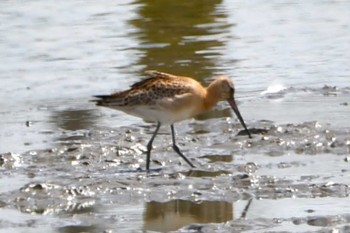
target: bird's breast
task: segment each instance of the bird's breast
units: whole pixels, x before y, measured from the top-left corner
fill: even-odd
[[[155,122],[159,122],[163,124],[172,124],[176,122],[180,121],[193,117],[193,108],[191,107],[178,109],[177,111],[173,111],[170,109],[166,109],[153,106],[139,105],[141,106],[135,106],[131,109],[123,108],[125,109],[119,109],[131,115],[133,115],[141,118],[145,120],[146,121]]]

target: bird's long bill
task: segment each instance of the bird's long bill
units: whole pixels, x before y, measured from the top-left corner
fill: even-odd
[[[235,100],[233,98],[229,100],[228,101],[233,110],[237,116],[241,124],[242,124],[246,131],[250,139],[251,138],[252,138],[250,133],[247,127],[246,126],[244,121],[240,113],[236,104]]]

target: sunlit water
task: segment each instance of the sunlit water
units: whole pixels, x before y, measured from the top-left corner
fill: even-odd
[[[89,102],[92,95],[109,93],[127,88],[133,83],[144,78],[143,71],[153,69],[194,77],[206,84],[215,76],[228,75],[234,79],[239,107],[248,125],[263,128],[263,119],[281,125],[295,124],[294,132],[308,128],[305,122],[316,122],[311,134],[319,144],[319,137],[328,137],[326,130],[331,130],[341,142],[340,150],[331,151],[329,156],[349,155],[350,77],[350,1],[307,1],[303,2],[214,0],[196,1],[100,1],[96,2],[76,1],[39,1],[1,1],[0,7],[0,152],[5,154],[0,160],[1,182],[0,192],[7,198],[0,200],[0,232],[30,230],[30,221],[37,221],[34,232],[54,229],[63,232],[87,231],[95,232],[111,229],[173,231],[193,223],[217,223],[231,221],[231,225],[211,225],[208,229],[227,230],[240,226],[245,230],[273,229],[291,231],[297,226],[300,231],[315,230],[314,226],[341,226],[349,222],[344,210],[348,208],[342,195],[330,195],[325,199],[311,199],[322,195],[311,195],[323,188],[323,182],[338,182],[346,187],[349,183],[348,165],[342,157],[327,158],[327,150],[316,151],[319,157],[297,157],[300,147],[289,152],[289,147],[270,148],[272,144],[264,144],[253,152],[249,152],[249,146],[242,141],[244,152],[236,151],[240,156],[252,153],[251,157],[239,157],[242,161],[229,160],[220,170],[199,171],[178,176],[180,186],[167,184],[166,194],[151,189],[162,182],[130,174],[133,183],[129,185],[138,192],[127,201],[128,192],[123,196],[126,203],[118,202],[106,194],[96,201],[92,193],[82,195],[88,200],[65,203],[66,209],[62,209],[60,202],[26,203],[21,206],[19,190],[30,193],[41,188],[32,183],[45,183],[44,175],[34,175],[40,168],[32,167],[37,155],[46,153],[34,150],[51,149],[58,158],[61,153],[52,149],[73,142],[87,142],[78,151],[92,144],[92,155],[99,149],[90,138],[92,133],[101,129],[107,135],[113,130],[119,133],[121,125],[127,127],[144,124],[141,120],[116,111],[99,109]],[[194,184],[205,186],[209,176],[218,177],[219,184],[228,183],[227,177],[243,171],[236,167],[248,162],[258,163],[257,180],[281,179],[296,189],[301,188],[296,199],[282,198],[275,201],[266,189],[267,200],[253,200],[245,222],[240,217],[250,198],[261,195],[258,191],[245,186],[233,196],[216,200],[211,192],[198,194],[181,190]],[[221,156],[230,154],[232,139],[222,142],[215,132],[227,133],[223,118],[231,116],[226,106],[221,104],[215,112],[178,124],[178,132],[195,138],[207,133],[212,136],[199,142]],[[50,157],[36,162],[46,167],[57,162],[72,163],[74,169],[65,171],[65,163],[46,173],[51,183],[63,179],[57,188],[43,188],[42,198],[64,195],[67,179],[76,172],[85,178],[85,170],[76,171],[74,162],[67,158],[57,161]],[[103,146],[116,143],[124,145],[116,139],[103,138],[98,138]],[[134,133],[144,146],[149,136],[146,128],[146,138],[143,131]],[[59,217],[64,211],[83,216],[78,220],[66,215]],[[150,189],[159,199],[146,195],[147,185],[154,182]],[[318,207],[320,203],[335,210],[328,214]],[[210,191],[227,194],[227,190],[211,186]],[[280,211],[285,206],[296,206],[287,214]],[[96,163],[96,175],[107,171]],[[11,205],[10,195],[17,196],[18,205]],[[300,145],[304,140],[311,140],[309,134],[301,134]],[[315,182],[316,186],[304,190],[300,186]],[[94,217],[86,217],[82,211],[95,213]],[[179,216],[174,226],[169,223],[175,216]],[[135,203],[124,208],[119,206],[131,201]],[[272,218],[281,218],[282,224],[276,223]],[[328,220],[321,220],[324,215],[332,215]],[[113,171],[108,171],[109,179],[113,178]],[[215,214],[204,214],[209,210],[215,210]],[[331,219],[339,213],[342,219]],[[285,169],[278,169],[285,164],[291,167]],[[37,213],[33,218],[25,213]],[[109,200],[113,205],[105,208]],[[325,173],[334,173],[330,178]],[[92,188],[99,186],[92,182]],[[117,212],[125,217],[119,218]]]

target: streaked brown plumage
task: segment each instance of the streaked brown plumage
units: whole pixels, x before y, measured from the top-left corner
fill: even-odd
[[[181,153],[175,142],[175,137],[173,123],[193,117],[199,114],[210,110],[220,101],[228,101],[249,136],[251,136],[236,105],[234,98],[234,87],[232,81],[227,77],[220,77],[211,82],[209,86],[205,88],[197,81],[191,78],[174,75],[156,71],[146,71],[150,78],[144,80],[133,84],[129,90],[115,93],[111,95],[100,95],[95,97],[99,98],[96,102],[98,106],[103,106],[123,111],[131,115],[140,117],[147,121],[152,121],[158,123],[156,130],[148,144],[147,159],[146,167],[149,171],[150,153],[152,148],[152,144],[161,124],[170,124],[172,132],[173,144],[174,149],[190,166],[194,167],[192,163]]]

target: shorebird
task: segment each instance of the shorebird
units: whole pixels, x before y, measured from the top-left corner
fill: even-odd
[[[147,145],[146,170],[149,171],[150,163],[150,158],[153,142],[162,124],[170,125],[172,138],[173,148],[177,154],[181,156],[192,168],[195,167],[189,160],[180,150],[176,143],[175,136],[174,123],[180,121],[193,117],[199,114],[210,110],[220,101],[228,101],[233,110],[250,138],[252,137],[239,111],[234,98],[234,86],[232,81],[226,76],[219,77],[210,83],[208,87],[204,87],[197,81],[191,78],[174,75],[156,71],[146,71],[146,74],[151,77],[133,84],[129,90],[119,92],[109,95],[96,95],[97,100],[93,100],[97,106],[102,106],[122,111],[128,114],[142,118],[148,122],[156,122],[157,126],[150,140]]]

